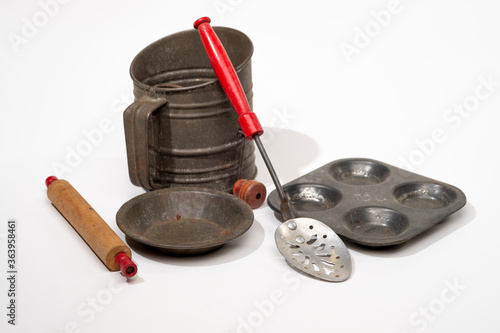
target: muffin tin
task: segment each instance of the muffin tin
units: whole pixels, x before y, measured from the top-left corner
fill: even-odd
[[[376,160],[361,158],[350,158],[333,161],[284,185],[284,189],[297,216],[313,218],[322,221],[343,237],[360,244],[375,247],[393,245],[403,243],[435,225],[464,206],[466,202],[466,195],[457,187],[410,172]],[[280,202],[277,192],[273,191],[268,198],[268,205],[275,211],[275,215],[280,219]]]

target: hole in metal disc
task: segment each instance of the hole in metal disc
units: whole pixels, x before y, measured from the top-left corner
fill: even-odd
[[[310,245],[314,243],[315,241],[316,243],[317,238],[318,238],[316,234],[314,236],[313,234],[308,242],[307,240],[307,244]]]

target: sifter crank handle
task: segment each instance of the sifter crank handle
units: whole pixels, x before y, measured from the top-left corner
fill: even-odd
[[[238,77],[234,68],[222,44],[212,28],[210,24],[211,20],[207,17],[203,17],[195,21],[194,28],[198,30],[203,44],[209,59],[216,75],[229,100],[239,117],[238,121],[246,139],[251,139],[255,136],[259,136],[263,134],[263,129],[255,113],[251,109]]]

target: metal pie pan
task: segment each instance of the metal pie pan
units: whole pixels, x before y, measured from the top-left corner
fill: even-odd
[[[245,233],[253,223],[254,217],[252,209],[242,200],[232,195],[223,192],[204,188],[180,187],[157,190],[140,195],[126,202],[118,211],[116,217],[117,224],[121,231],[133,240],[169,254],[180,255],[197,255],[212,251]]]

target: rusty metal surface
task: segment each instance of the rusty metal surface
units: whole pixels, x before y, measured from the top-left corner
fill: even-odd
[[[177,187],[157,190],[140,195],[126,202],[117,213],[116,218],[117,224],[121,231],[133,240],[169,254],[182,255],[196,255],[215,250],[227,242],[240,236],[248,230],[253,223],[254,217],[253,212],[247,204],[235,196],[219,191],[202,188],[185,188]]]
[[[201,187],[230,192],[235,181],[240,178],[254,179],[257,173],[253,142],[244,139],[240,132],[237,116],[215,76],[196,31],[188,30],[165,37],[148,46],[137,55],[131,65],[130,74],[134,82],[135,101],[124,111],[124,122],[130,180],[133,184],[151,190],[169,187]],[[237,30],[219,27],[215,29],[228,47],[228,53],[237,68],[237,72],[247,97],[251,103],[252,97],[251,58],[253,51],[253,46],[249,38]]]

